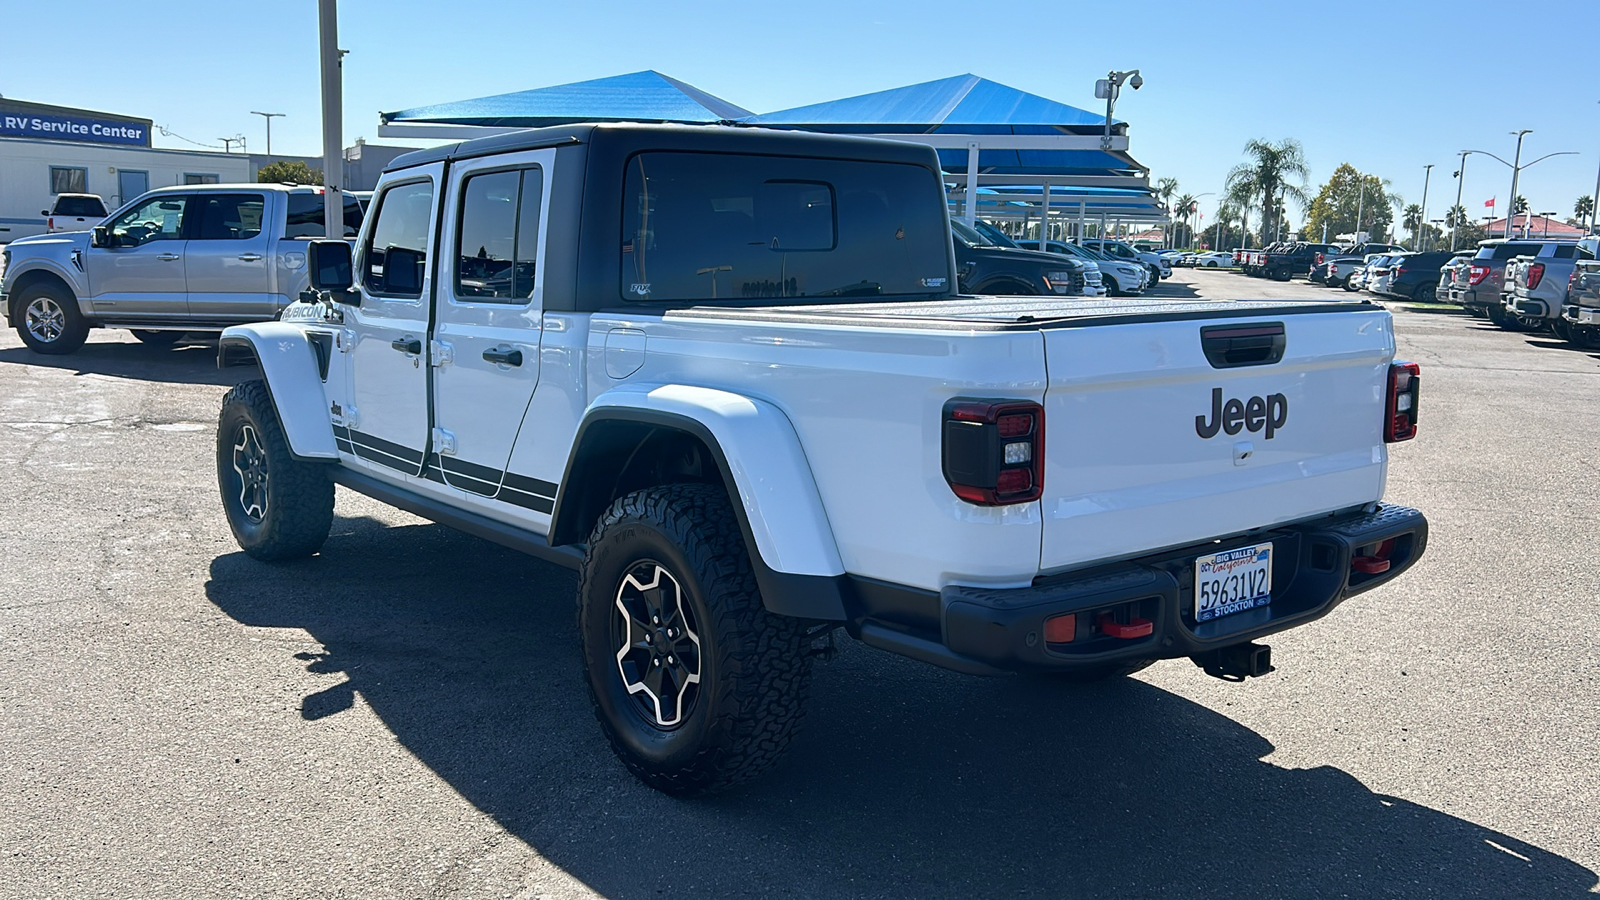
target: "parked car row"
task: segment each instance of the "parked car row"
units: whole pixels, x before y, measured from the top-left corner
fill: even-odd
[[[1600,253],[1600,237],[1591,236],[1578,240],[1495,240],[1482,242],[1476,254],[1441,276],[1439,288],[1475,316],[1486,318],[1505,329],[1517,331],[1548,331],[1560,338],[1583,347],[1600,347],[1600,267],[1595,262]]]

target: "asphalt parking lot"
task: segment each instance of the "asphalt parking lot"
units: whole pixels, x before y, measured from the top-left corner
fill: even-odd
[[[1398,583],[1352,600],[1323,622],[1272,638],[1277,673],[1237,686],[1206,677],[1186,660],[1161,663],[1123,682],[1086,688],[954,675],[844,641],[840,658],[818,669],[806,728],[777,773],[728,796],[676,802],[636,784],[606,750],[580,681],[570,573],[341,491],[333,535],[320,557],[287,566],[255,563],[237,550],[218,506],[213,469],[214,416],[228,382],[207,342],[156,350],[109,330],[71,357],[37,357],[5,331],[0,350],[0,897],[545,897],[600,896],[1593,897],[1600,868],[1600,558],[1597,554],[1600,356],[1445,311],[1396,311],[1401,354],[1424,366],[1420,437],[1394,450],[1389,499],[1424,509],[1433,527],[1428,555]],[[1351,294],[1181,269],[1160,295],[1350,299]]]

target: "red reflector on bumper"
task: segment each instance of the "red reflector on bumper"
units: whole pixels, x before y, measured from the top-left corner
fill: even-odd
[[[1044,625],[1045,639],[1047,643],[1070,643],[1075,639],[1076,621],[1076,614],[1068,614],[1053,617],[1046,620]]]
[[[1354,571],[1366,574],[1381,574],[1388,571],[1391,566],[1391,560],[1375,557],[1354,557],[1351,566]]]
[[[1136,617],[1126,624],[1116,622],[1111,613],[1102,613],[1097,619],[1096,624],[1103,633],[1111,637],[1119,639],[1132,639],[1144,637],[1153,633],[1153,621]]]

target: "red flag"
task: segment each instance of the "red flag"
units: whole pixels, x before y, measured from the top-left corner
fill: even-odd
[[[1495,207],[1497,198],[1491,198],[1490,200],[1484,202],[1484,207]]]

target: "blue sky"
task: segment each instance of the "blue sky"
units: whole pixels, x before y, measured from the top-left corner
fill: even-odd
[[[1430,218],[1454,200],[1456,151],[1477,148],[1511,158],[1514,129],[1530,128],[1523,159],[1571,149],[1580,155],[1548,159],[1523,173],[1521,190],[1536,210],[1570,214],[1574,198],[1593,191],[1600,154],[1600,89],[1587,73],[1600,47],[1600,1],[1523,4],[1469,0],[1404,0],[1379,6],[1295,2],[1014,2],[1007,4],[818,0],[800,3],[567,2],[341,0],[340,25],[345,64],[345,140],[377,140],[377,112],[650,69],[669,74],[759,113],[969,72],[1094,111],[1093,82],[1110,68],[1141,68],[1147,82],[1141,92],[1124,91],[1116,116],[1131,123],[1132,152],[1158,176],[1176,177],[1188,193],[1217,192],[1247,138],[1298,138],[1307,150],[1313,190],[1343,161],[1388,179],[1409,202],[1421,200],[1424,164],[1436,163],[1429,193]],[[243,132],[252,150],[265,149],[263,121],[249,110],[288,113],[273,123],[274,150],[311,155],[320,152],[315,1],[166,0],[153,6],[78,0],[67,23],[60,5],[15,2],[0,20],[0,95],[142,116],[204,144]],[[1484,199],[1508,196],[1510,170],[1481,155],[1469,162],[1462,203],[1480,215]],[[191,146],[158,134],[158,146]],[[1208,219],[1216,200],[1201,200]]]

